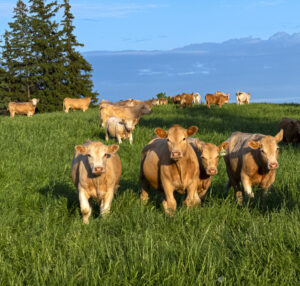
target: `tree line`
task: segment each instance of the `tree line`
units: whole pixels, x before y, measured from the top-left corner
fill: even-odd
[[[0,68],[0,109],[6,108],[9,101],[27,101],[32,98],[40,98],[40,102],[37,109],[41,112],[47,112],[61,110],[64,97],[80,98],[78,97],[92,97],[92,103],[96,102],[98,93],[93,90],[93,84],[91,79],[92,67],[76,49],[84,45],[78,42],[74,33],[75,28],[73,24],[74,17],[71,12],[71,6],[68,0],[63,0],[63,4],[58,4],[57,1],[47,2],[43,0],[28,0],[28,7],[23,1],[18,0],[13,12],[12,22],[8,23],[9,29],[5,31],[1,41]],[[63,17],[57,21],[57,13],[63,9]]]

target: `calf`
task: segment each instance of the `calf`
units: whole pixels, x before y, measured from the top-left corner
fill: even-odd
[[[194,126],[189,127],[187,130],[178,125],[175,125],[167,131],[156,127],[155,132],[158,137],[153,139],[146,145],[142,151],[142,158],[140,172],[140,176],[142,187],[140,197],[142,201],[147,202],[150,185],[156,189],[164,193],[163,201],[163,205],[165,212],[172,215],[176,209],[176,201],[174,197],[174,191],[184,194],[187,189],[187,196],[184,203],[189,207],[201,202],[196,194],[197,190],[197,181],[199,177],[199,166],[196,154],[192,147],[188,142],[188,137],[196,133],[198,128]]]
[[[106,130],[106,136],[105,138],[107,142],[109,138],[109,136],[117,139],[119,144],[121,144],[123,139],[129,138],[129,141],[131,145],[133,141],[132,133],[134,129],[136,124],[138,123],[138,119],[121,119],[117,117],[110,117],[106,122],[105,128]]]
[[[237,105],[238,104],[240,105],[245,104],[249,104],[251,98],[250,93],[247,93],[239,91],[236,94]]]
[[[63,111],[66,113],[68,113],[70,108],[73,110],[81,110],[84,112],[88,109],[91,99],[91,97],[86,97],[88,98],[65,98],[63,102]]]
[[[103,144],[100,142],[93,142],[89,141],[82,145],[75,146],[75,153],[72,164],[72,179],[78,191],[81,211],[84,223],[88,225],[89,218],[91,214],[91,208],[88,202],[89,198],[95,198],[101,204],[100,208],[101,214],[109,213],[114,194],[117,191],[119,182],[121,175],[121,162],[119,157],[116,153],[119,148],[117,145],[112,145],[108,146]]]
[[[181,95],[180,102],[180,107],[186,106],[184,107],[190,107],[188,106],[192,107],[192,105],[194,98],[193,93],[191,94],[184,93]]]
[[[201,202],[203,201],[208,189],[210,186],[212,179],[212,177],[218,173],[218,164],[220,153],[227,148],[229,142],[224,142],[217,146],[214,144],[202,142],[197,139],[189,138],[190,143],[196,152],[199,164],[200,172],[198,180],[197,192]]]
[[[201,97],[199,93],[194,93],[193,96],[193,103],[196,104],[200,104],[201,100]]]
[[[224,103],[228,103],[229,101],[229,95],[231,94],[222,95],[224,94],[206,94],[205,98],[207,106],[209,109],[211,104],[215,104],[219,106],[220,108]]]
[[[29,102],[9,102],[8,107],[8,109],[10,113],[10,117],[14,118],[15,114],[21,114],[19,115],[25,114],[29,117],[31,117],[34,115],[37,104],[40,100],[41,99],[32,98],[34,99],[30,99]]]
[[[173,104],[180,104],[181,96],[182,95],[177,94],[179,95],[177,95],[173,97],[172,96],[172,100]]]
[[[264,189],[266,195],[268,190],[275,180],[276,170],[279,166],[277,159],[278,159],[278,143],[283,139],[283,129],[274,137],[261,134],[253,134],[237,132],[233,133],[227,140],[229,144],[224,157],[227,172],[229,179],[227,190],[233,185],[238,203],[242,205],[243,197],[243,193],[246,193],[249,197],[254,197],[252,190],[252,186],[259,186]],[[243,188],[240,187],[240,183],[242,183]]]
[[[166,98],[162,98],[160,99],[159,100],[159,104],[162,105],[168,105],[168,99]]]
[[[125,119],[125,120],[130,119],[139,119],[142,115],[151,113],[152,105],[150,102],[144,102],[146,103],[142,103],[135,106],[129,107],[117,106],[104,103],[100,106],[100,117],[102,121],[102,127],[105,127],[105,124],[108,118],[112,116]]]
[[[300,143],[300,120],[296,120],[291,118],[282,118],[282,119],[279,123],[279,129],[283,129],[284,131],[283,140],[284,142],[295,143]]]

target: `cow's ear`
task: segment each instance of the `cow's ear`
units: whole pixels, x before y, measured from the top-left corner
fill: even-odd
[[[222,150],[224,150],[228,147],[229,143],[230,142],[225,142],[227,141],[223,142],[218,146],[218,150],[219,154]]]
[[[155,131],[156,135],[161,138],[166,138],[168,136],[168,132],[164,130],[161,128],[156,128]]]
[[[283,137],[284,130],[282,129],[275,135],[275,139],[277,143],[281,141],[282,141]]]
[[[136,118],[135,120],[134,118],[134,125],[136,125],[138,123],[139,119],[140,118]]]
[[[107,153],[112,154],[117,152],[119,148],[119,146],[114,144],[115,145],[109,145],[107,151]]]
[[[249,147],[253,149],[257,149],[261,147],[261,142],[257,141],[250,141],[248,144]]]
[[[187,130],[187,132],[188,136],[192,136],[193,135],[197,132],[198,128],[197,126],[190,126]]]
[[[198,150],[202,152],[203,150],[203,148],[205,144],[206,143],[198,140],[200,139],[196,138],[195,143],[196,146]]]
[[[121,119],[122,122],[125,123],[125,119]]]
[[[83,145],[76,145],[75,148],[75,150],[79,152],[79,153],[83,155],[87,154],[88,150],[88,147]]]

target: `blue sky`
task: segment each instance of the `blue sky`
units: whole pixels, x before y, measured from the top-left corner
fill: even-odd
[[[276,32],[282,31],[290,33],[300,32],[300,21],[299,17],[300,5],[300,0],[197,0],[178,1],[174,0],[130,0],[115,1],[77,0],[71,0],[72,10],[75,17],[76,33],[79,41],[86,45],[80,51],[103,50],[125,50],[129,49],[144,50],[165,50],[183,46],[193,43],[212,42],[221,42],[229,39],[247,37],[251,36],[266,39]],[[0,0],[0,35],[8,28],[7,22],[11,20],[13,8],[17,0]]]

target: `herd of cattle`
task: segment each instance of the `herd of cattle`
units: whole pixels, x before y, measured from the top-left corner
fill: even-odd
[[[287,142],[300,143],[300,121],[289,118],[283,118],[278,125],[280,130],[275,136],[235,132],[218,146],[214,144],[201,141],[191,137],[199,130],[195,125],[186,129],[176,124],[166,131],[160,128],[155,129],[156,136],[142,149],[140,171],[141,189],[140,200],[147,203],[149,196],[149,190],[151,186],[162,193],[162,204],[166,213],[173,215],[176,209],[176,201],[174,197],[174,191],[187,194],[184,204],[190,207],[200,204],[203,200],[214,176],[218,174],[218,165],[219,157],[224,156],[228,178],[227,190],[233,186],[238,203],[242,205],[244,194],[253,198],[252,186],[260,186],[266,194],[274,182],[278,166],[278,143],[283,140]],[[78,191],[81,211],[84,223],[88,223],[91,212],[89,198],[94,198],[101,202],[100,209],[102,214],[109,213],[114,194],[117,190],[121,176],[121,160],[117,153],[119,146],[114,144],[109,146],[99,142],[88,141],[84,144],[75,146],[75,153],[72,164],[72,179]],[[112,136],[120,143],[127,137],[131,145],[133,141],[132,132],[142,116],[151,113],[153,105],[168,104],[168,98],[145,101],[130,99],[115,103],[104,100],[99,103],[99,122],[106,131],[105,140]],[[9,110],[12,118],[15,114],[26,114],[31,117],[34,113],[38,100],[33,98],[30,102],[22,103],[9,102]],[[67,113],[71,109],[75,110],[80,109],[84,111],[88,109],[91,98],[83,98],[79,99],[65,98],[62,109]],[[175,96],[171,99],[173,103],[188,107],[195,103],[200,103],[202,97],[197,93],[190,94],[184,93]],[[229,95],[220,92],[213,94],[207,94],[205,98],[208,108],[212,103],[221,106],[229,101]],[[238,104],[249,104],[250,95],[239,91],[236,96]]]

